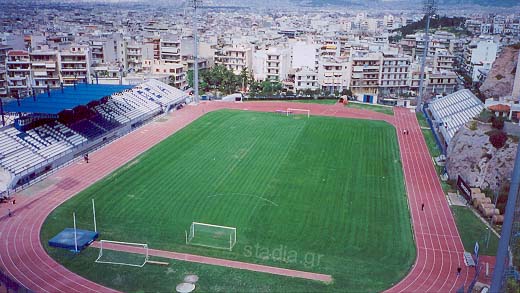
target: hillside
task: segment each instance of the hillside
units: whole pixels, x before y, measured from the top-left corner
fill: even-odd
[[[480,90],[487,98],[494,97],[502,97],[511,95],[518,59],[518,54],[520,50],[520,44],[515,46],[509,46],[504,48],[493,64],[488,76],[480,88]]]
[[[447,156],[446,167],[451,179],[456,181],[459,174],[467,183],[474,187],[479,187],[483,189],[489,188],[495,192],[497,189],[497,182],[501,186],[506,183],[512,171],[518,142],[509,137],[505,146],[499,149],[494,148],[489,141],[488,133],[491,129],[490,125],[481,123],[477,123],[473,131],[467,127],[462,127],[454,136],[447,150]]]

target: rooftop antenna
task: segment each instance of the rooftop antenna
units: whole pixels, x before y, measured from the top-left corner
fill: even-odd
[[[194,97],[194,102],[197,103],[199,102],[199,83],[198,60],[198,30],[197,11],[201,6],[202,0],[190,0],[191,7],[193,8],[193,30],[194,52],[194,60],[193,75]]]
[[[422,99],[424,92],[424,79],[425,67],[426,59],[428,54],[429,40],[429,36],[430,18],[434,15],[436,11],[436,7],[435,0],[425,0],[424,6],[424,10],[426,19],[425,42],[424,50],[422,55],[421,66],[420,76],[419,95],[417,99],[417,104],[416,111],[422,111]]]

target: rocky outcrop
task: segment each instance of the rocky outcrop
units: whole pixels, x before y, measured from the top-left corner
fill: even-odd
[[[518,143],[509,138],[503,148],[499,149],[494,148],[489,141],[489,136],[485,133],[492,130],[490,125],[484,124],[477,122],[468,122],[471,123],[477,123],[474,131],[464,125],[455,135],[451,141],[447,151],[446,167],[451,179],[456,180],[459,174],[470,186],[484,189],[489,188],[494,191],[505,182],[510,179],[513,168]]]
[[[520,49],[516,46],[508,46],[510,47],[505,47],[494,62],[490,71],[486,79],[480,88],[480,91],[488,98],[510,96],[512,92],[518,58],[518,53]]]

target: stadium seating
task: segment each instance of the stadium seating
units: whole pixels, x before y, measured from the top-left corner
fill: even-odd
[[[111,130],[115,129],[121,125],[121,124],[114,120],[108,120],[104,118],[100,115],[98,115],[91,117],[89,120],[93,122],[96,126],[100,127],[107,131],[111,131]]]
[[[170,105],[174,105],[185,101],[186,95],[182,91],[157,81],[151,80],[133,88],[118,92],[89,106],[84,106],[87,111],[74,120],[74,113],[71,120],[63,119],[65,124],[55,121],[46,122],[26,131],[20,131],[12,126],[7,127],[0,130],[0,167],[18,178],[26,176],[37,168],[43,167],[65,155],[75,151],[79,147],[96,139],[107,133],[125,125],[141,122],[168,109]]]
[[[104,134],[105,132],[104,130],[100,128],[90,121],[88,120],[81,120],[70,125],[70,128],[85,137],[91,140],[92,140]]]
[[[439,129],[448,144],[449,143],[457,130],[470,120],[479,115],[479,114],[484,108],[483,103],[474,95],[469,90],[465,89],[454,93],[442,98],[435,100],[429,104],[429,108],[435,121],[440,125]]]

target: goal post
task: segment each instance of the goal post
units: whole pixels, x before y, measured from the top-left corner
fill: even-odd
[[[286,112],[288,117],[291,114],[295,114],[295,112],[298,112],[302,114],[307,116],[307,118],[310,118],[310,110],[308,109],[303,109],[291,108],[287,108],[287,110]]]
[[[235,245],[237,240],[235,227],[230,227],[197,222],[193,222],[190,226],[189,231],[186,231],[186,245],[192,245],[212,248],[219,249],[223,249],[231,251]]]
[[[142,267],[148,262],[149,258],[148,244],[115,241],[107,240],[100,240],[99,254],[97,259],[94,261],[97,263],[111,264],[131,266],[138,267]]]

